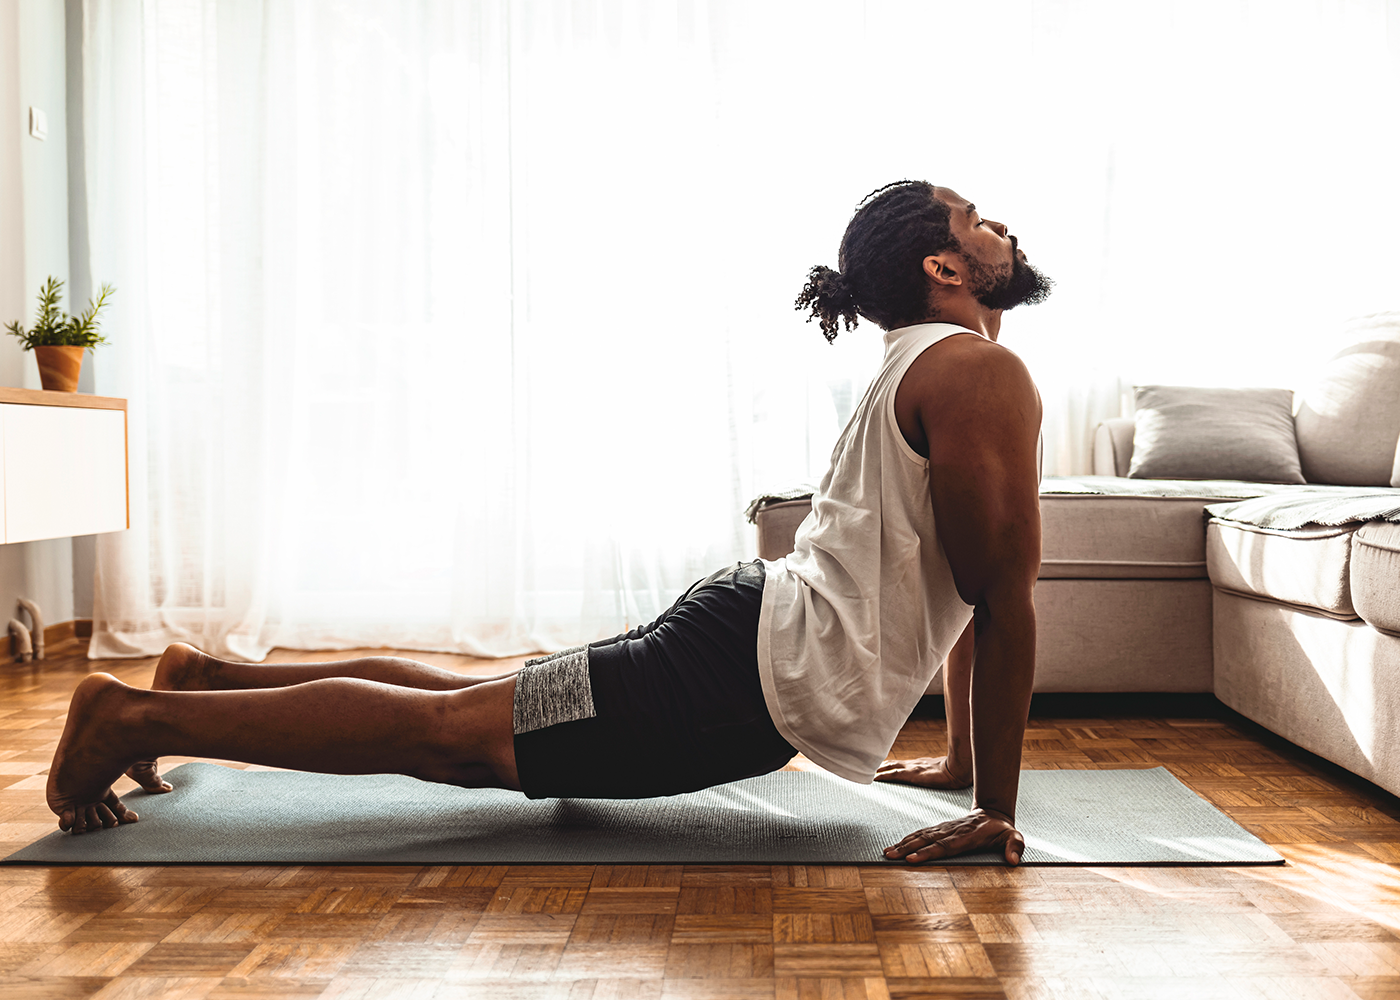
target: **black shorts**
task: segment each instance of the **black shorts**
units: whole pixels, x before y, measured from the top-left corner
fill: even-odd
[[[774,728],[762,691],[757,668],[757,630],[765,576],[761,561],[732,566],[693,585],[654,622],[617,637],[528,664],[521,676],[535,668],[543,679],[551,663],[566,665],[560,681],[517,679],[515,758],[522,789],[530,797],[642,798],[683,793],[780,769],[798,752]],[[561,702],[568,721],[552,722]]]

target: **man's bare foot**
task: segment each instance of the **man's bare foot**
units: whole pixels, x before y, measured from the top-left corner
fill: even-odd
[[[151,690],[182,691],[200,691],[218,689],[216,675],[219,661],[188,644],[178,643],[170,645],[159,660]],[[126,774],[148,794],[161,794],[173,790],[173,786],[158,773],[158,760],[140,760],[127,769]]]
[[[47,804],[59,818],[59,829],[80,833],[137,821],[139,817],[123,805],[111,786],[127,766],[131,758],[123,755],[130,731],[129,707],[131,690],[110,674],[96,673],[85,678],[77,687],[70,703],[68,718],[49,772],[46,794]]]
[[[203,691],[221,689],[217,676],[220,661],[185,643],[176,643],[168,647],[158,663],[155,676],[151,686],[151,690],[182,691]]]

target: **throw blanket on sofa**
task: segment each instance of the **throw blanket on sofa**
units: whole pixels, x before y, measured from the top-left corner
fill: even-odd
[[[1301,488],[1297,486],[1225,480],[1160,480],[1111,476],[1077,476],[1073,477],[1046,477],[1041,481],[1040,494],[1079,494],[1117,496],[1226,498],[1248,498],[1272,495]]]
[[[1071,494],[1115,496],[1216,498],[1232,500],[1204,506],[1206,516],[1272,529],[1291,530],[1307,524],[1338,525],[1378,520],[1400,522],[1400,489],[1299,484],[1271,484],[1215,480],[1159,480],[1105,476],[1047,477],[1041,482],[1041,495]]]
[[[1310,523],[1333,526],[1377,520],[1400,522],[1400,490],[1375,487],[1293,486],[1288,494],[1264,496],[1227,503],[1212,504],[1205,507],[1206,516],[1267,528],[1283,530],[1295,529]]]
[[[765,494],[752,500],[746,509],[745,514],[748,523],[756,523],[757,515],[762,508],[774,504],[795,500],[810,499],[814,494],[814,488],[810,485],[804,484],[781,492]]]

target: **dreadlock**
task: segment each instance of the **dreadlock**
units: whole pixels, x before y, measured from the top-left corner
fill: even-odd
[[[903,180],[881,187],[866,197],[858,207],[843,236],[838,255],[839,272],[820,265],[813,267],[794,307],[811,310],[807,320],[818,319],[822,333],[829,343],[835,340],[842,320],[849,331],[857,324],[857,313],[888,331],[928,319],[928,282],[922,267],[925,257],[960,247],[950,228],[951,209],[934,195],[934,186],[924,181]]]

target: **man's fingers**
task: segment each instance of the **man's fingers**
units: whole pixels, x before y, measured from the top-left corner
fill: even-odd
[[[928,838],[924,837],[922,831],[908,835],[896,844],[885,849],[885,853],[890,856],[901,856],[909,850],[914,849],[921,844],[926,843]]]
[[[885,849],[884,855],[893,861],[902,858],[907,862],[914,864],[973,851],[1001,849],[1006,862],[1011,866],[1020,865],[1025,849],[1025,842],[1021,833],[1004,820],[985,816],[971,816],[960,820],[946,822],[918,831],[903,838],[898,844]]]
[[[919,864],[929,860],[934,860],[950,856],[957,853],[942,843],[938,842],[916,852],[907,855],[904,860],[910,864]]]
[[[884,852],[887,857],[895,859],[901,858],[929,842],[928,838],[923,837],[919,834],[911,834],[893,846],[886,848]]]
[[[913,851],[924,849],[935,843],[945,844],[956,839],[962,831],[960,822],[955,821],[920,830],[907,836],[895,845],[885,850],[886,856],[897,858],[907,856]]]
[[[980,827],[959,824],[946,831],[935,828],[929,833],[935,834],[928,838],[929,842],[927,846],[909,855],[905,860],[915,863],[936,858],[948,857],[968,852],[982,846],[985,842],[978,835],[981,831]]]
[[[907,863],[916,864],[929,860],[947,857],[959,853],[959,849],[956,846],[956,835],[952,835],[941,838],[930,838],[929,843],[920,849],[907,855],[904,859]]]
[[[951,856],[963,853],[976,846],[974,831],[955,829],[941,836],[931,837],[928,845],[906,857],[907,862],[918,863],[927,860]]]
[[[919,759],[889,759],[883,762],[877,769],[877,774],[884,771],[899,770],[915,770],[921,765],[925,765],[932,762],[929,758],[923,758]]]

